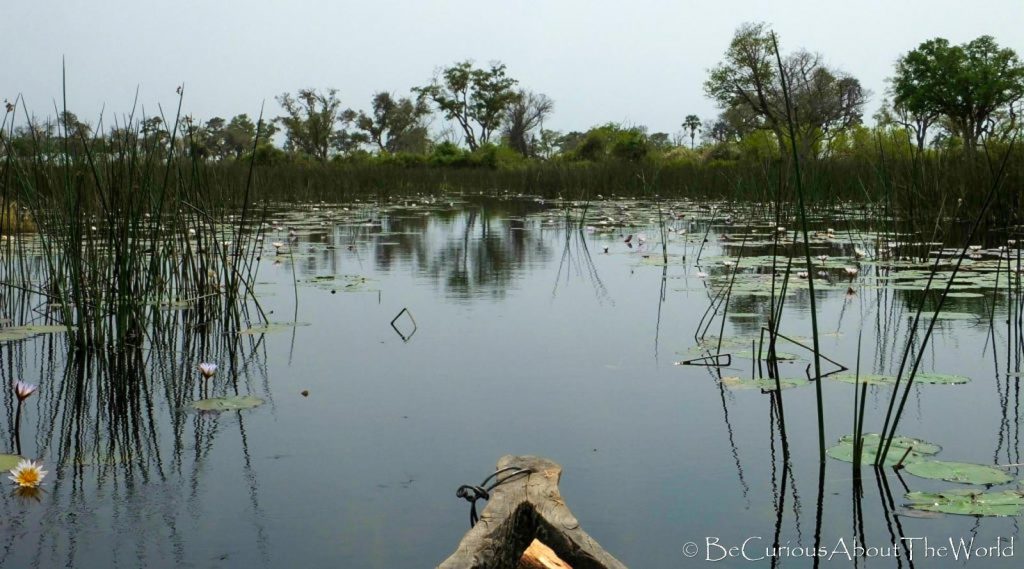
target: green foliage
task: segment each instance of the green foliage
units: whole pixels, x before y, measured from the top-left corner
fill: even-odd
[[[385,152],[421,153],[425,152],[429,142],[427,130],[424,120],[429,113],[429,108],[423,99],[395,98],[388,92],[378,92],[373,97],[371,114],[360,112],[355,121],[356,127],[363,132],[371,143],[376,144],[380,151]]]
[[[446,119],[455,121],[463,131],[465,142],[470,149],[474,150],[489,142],[492,135],[501,125],[509,108],[523,96],[514,88],[518,81],[507,76],[505,64],[493,63],[486,69],[477,68],[468,60],[446,68],[430,85],[413,90],[436,105]]]
[[[856,78],[825,65],[820,54],[799,50],[783,57],[782,73],[776,63],[772,32],[764,23],[748,24],[739,27],[733,38],[722,62],[711,70],[704,86],[705,93],[725,111],[733,110],[743,118],[742,129],[738,128],[740,121],[726,121],[712,128],[723,131],[729,126],[741,136],[750,131],[764,129],[773,132],[780,145],[788,134],[787,108],[782,86],[784,76],[792,106],[800,110],[794,117],[794,133],[802,153],[808,157],[816,156],[815,150],[824,137],[856,125],[862,121],[863,105],[867,95]],[[728,140],[723,136],[719,142]]]
[[[609,123],[589,130],[570,154],[572,159],[596,162],[611,158],[633,162],[637,162],[645,158],[650,151],[650,145],[643,129],[638,127],[630,127],[626,128],[614,123]]]
[[[892,83],[894,106],[917,116],[941,116],[946,119],[949,132],[962,139],[968,151],[973,151],[979,139],[991,126],[989,121],[997,112],[1024,97],[1024,65],[1012,49],[999,47],[991,36],[982,36],[972,41],[959,45],[952,45],[945,38],[937,38],[924,42],[898,60]]]
[[[301,89],[295,97],[287,92],[276,98],[287,114],[276,119],[283,127],[286,137],[285,149],[289,151],[304,155],[321,162],[326,162],[333,152],[346,153],[365,141],[364,135],[349,132],[346,127],[354,121],[357,115],[350,109],[342,109],[336,89],[329,89],[325,92],[320,92],[314,89]]]

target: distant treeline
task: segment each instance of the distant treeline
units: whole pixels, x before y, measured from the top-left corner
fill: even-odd
[[[200,121],[186,114],[175,117],[123,117],[113,127],[100,119],[93,126],[66,109],[54,120],[34,120],[20,101],[8,102],[0,133],[0,153],[9,159],[31,158],[42,163],[89,159],[113,153],[136,152],[150,157],[183,156],[225,172],[255,164],[261,177],[293,192],[437,191],[483,189],[545,194],[617,194],[651,190],[723,195],[755,192],[768,186],[775,166],[791,159],[793,151],[819,181],[815,195],[875,199],[909,186],[929,195],[969,197],[981,180],[978,171],[989,171],[1021,133],[1024,108],[1024,66],[1016,54],[986,35],[958,46],[938,37],[899,57],[872,126],[864,123],[864,108],[870,95],[852,75],[826,65],[822,55],[802,49],[780,54],[774,33],[764,24],[744,24],[737,30],[720,63],[710,70],[702,89],[722,110],[716,118],[684,117],[677,133],[649,132],[645,126],[609,123],[578,132],[557,132],[543,127],[556,107],[549,97],[521,87],[500,62],[480,67],[467,60],[440,70],[429,84],[413,88],[407,97],[380,91],[362,112],[343,106],[337,90],[304,89],[276,97],[285,114],[266,120],[245,115]],[[1009,162],[1008,181],[1019,172],[1021,161],[1017,151]],[[440,131],[430,126],[436,118],[446,126]]]

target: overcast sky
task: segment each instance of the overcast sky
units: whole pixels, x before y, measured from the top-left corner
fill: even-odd
[[[937,35],[958,43],[986,34],[1024,54],[1024,0],[790,0],[628,0],[368,0],[7,0],[1,8],[4,41],[0,61],[0,98],[12,99],[22,93],[35,115],[52,114],[54,100],[60,98],[62,57],[66,57],[68,108],[92,123],[105,104],[108,113],[129,111],[137,87],[148,114],[160,103],[172,115],[177,84],[185,84],[184,110],[201,119],[245,112],[255,116],[265,100],[269,117],[279,113],[274,96],[304,87],[338,88],[345,106],[365,110],[374,91],[408,92],[409,87],[428,83],[438,67],[460,60],[502,61],[522,86],[552,96],[557,106],[546,128],[578,131],[609,120],[649,126],[650,131],[676,132],[687,113],[709,118],[717,112],[701,91],[707,70],[719,61],[736,28],[745,21],[768,21],[779,34],[783,53],[801,47],[822,53],[828,63],[855,75],[874,93],[866,110],[869,117],[877,108],[895,57]]]

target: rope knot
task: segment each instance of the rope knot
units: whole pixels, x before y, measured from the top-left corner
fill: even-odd
[[[528,468],[521,468],[510,466],[498,470],[483,480],[481,484],[476,486],[472,485],[463,485],[458,488],[456,492],[456,496],[469,502],[471,506],[470,515],[470,522],[471,528],[475,526],[479,519],[476,506],[477,501],[482,500],[489,500],[491,491],[501,484],[517,476],[525,474],[529,474],[533,471]],[[506,476],[500,479],[498,476],[504,473],[510,473]],[[493,482],[488,484],[493,478]]]

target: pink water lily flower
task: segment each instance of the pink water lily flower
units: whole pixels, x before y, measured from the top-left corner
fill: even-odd
[[[217,365],[213,363],[200,363],[198,367],[200,372],[204,378],[208,379],[214,376],[217,370]]]
[[[24,401],[38,390],[38,386],[20,380],[15,382],[13,387],[16,395],[19,401]]]

